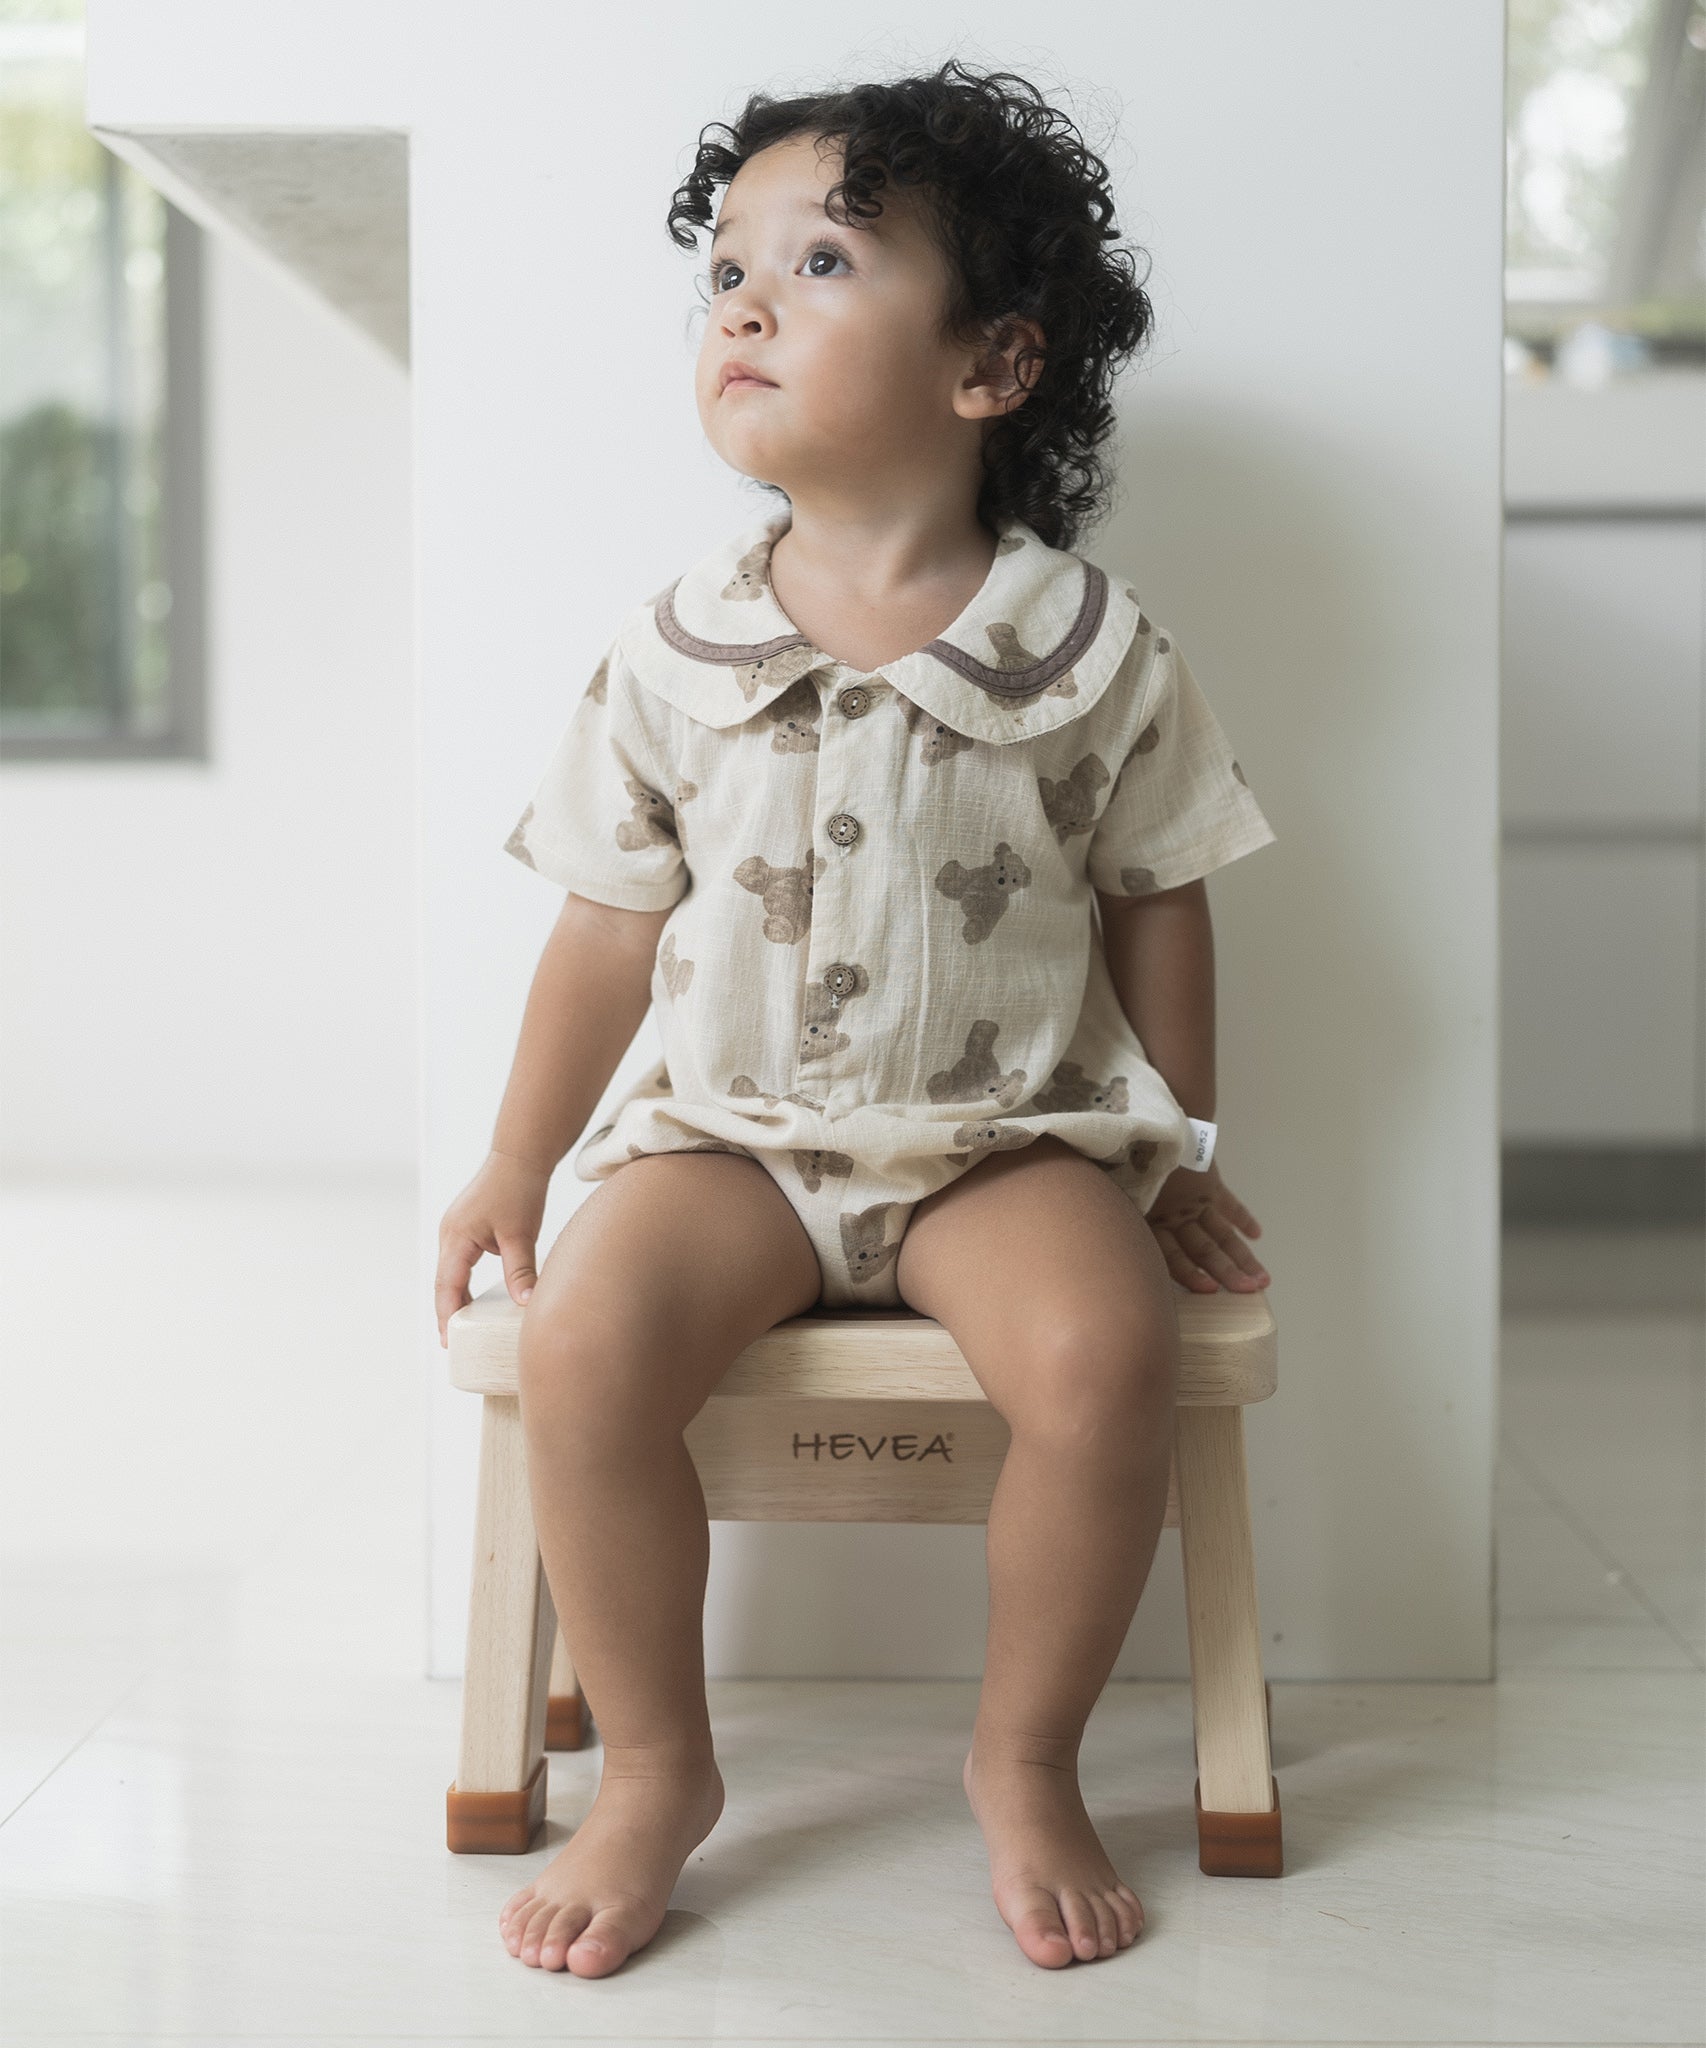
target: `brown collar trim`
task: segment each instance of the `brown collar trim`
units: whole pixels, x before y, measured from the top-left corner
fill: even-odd
[[[1098,632],[1107,605],[1107,576],[1096,564],[1085,561],[1085,586],[1079,612],[1067,635],[1051,653],[1020,668],[996,669],[944,640],[931,641],[923,651],[934,656],[995,697],[1014,697],[1034,694],[1069,669]]]
[[[722,666],[740,666],[766,659],[797,646],[807,645],[804,635],[797,632],[760,643],[740,644],[714,642],[688,632],[677,618],[672,602],[679,579],[656,601],[655,622],[660,636],[677,651],[697,661]]]
[[[933,640],[920,651],[936,658],[992,696],[1004,698],[1033,695],[1067,671],[1095,638],[1106,610],[1108,586],[1106,574],[1095,564],[1085,560],[1085,585],[1079,611],[1065,638],[1050,653],[1020,667],[997,669],[942,639]],[[658,634],[676,651],[704,664],[732,667],[763,661],[793,648],[811,645],[799,632],[758,643],[741,644],[714,642],[685,630],[674,611],[673,597],[679,578],[656,601],[654,617]]]

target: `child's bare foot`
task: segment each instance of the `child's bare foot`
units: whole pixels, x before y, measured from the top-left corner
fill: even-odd
[[[995,1903],[1028,1959],[1048,1969],[1110,1955],[1134,1942],[1145,1923],[1141,1903],[1110,1864],[1084,1807],[1072,1761],[1043,1761],[1037,1752],[1005,1755],[974,1740],[963,1769],[964,1787],[988,1847]]]
[[[687,1855],[710,1833],[724,1805],[724,1784],[714,1761],[612,1767],[607,1753],[601,1784],[592,1809],[557,1858],[504,1904],[498,1925],[506,1948],[528,1965],[590,1977],[607,1975],[656,1934]]]

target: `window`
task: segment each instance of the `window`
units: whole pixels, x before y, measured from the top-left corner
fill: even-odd
[[[9,759],[204,758],[199,397],[200,231],[85,128],[80,6],[52,0],[0,24],[0,479],[0,754]]]
[[[1698,361],[1706,345],[1706,141],[1706,7],[1701,0],[1508,0],[1506,294],[1508,331],[1522,341],[1546,347],[1587,319],[1639,339],[1639,354]]]

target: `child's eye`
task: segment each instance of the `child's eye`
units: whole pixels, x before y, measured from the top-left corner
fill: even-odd
[[[819,243],[807,252],[803,266],[807,275],[821,277],[834,274],[831,268],[813,268],[819,256],[827,256],[838,262],[850,264],[850,260],[840,248],[831,243]],[[727,291],[740,276],[740,265],[730,262],[713,265],[709,280],[712,293]]]

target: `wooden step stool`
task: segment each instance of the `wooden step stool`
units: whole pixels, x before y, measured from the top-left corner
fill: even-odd
[[[685,1433],[712,1520],[983,1522],[1010,1437],[944,1326],[905,1308],[818,1310],[778,1323],[741,1353]],[[1267,1398],[1276,1388],[1277,1334],[1266,1292],[1176,1295],[1183,1358],[1166,1523],[1181,1530],[1198,1775],[1196,1795],[1200,1869],[1214,1876],[1279,1876],[1282,1816],[1271,1766],[1242,1431],[1242,1405]],[[589,1722],[536,1545],[519,1408],[516,1353],[523,1314],[499,1281],[447,1321],[452,1384],[484,1397],[474,1559],[458,1770],[447,1796],[449,1848],[456,1853],[526,1854],[544,1823],[548,1748],[580,1748]]]

